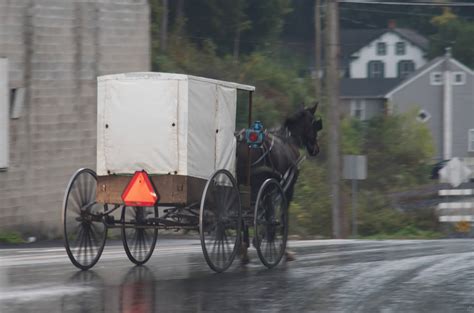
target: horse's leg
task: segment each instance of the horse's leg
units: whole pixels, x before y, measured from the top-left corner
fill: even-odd
[[[298,177],[299,173],[299,171],[296,171],[295,176],[286,193],[287,200],[288,202],[288,209],[294,194],[294,187]],[[290,262],[296,260],[295,253],[292,251],[288,249],[288,246],[285,252],[285,260],[286,262]]]
[[[249,227],[246,225],[244,225],[243,228],[243,239],[241,245],[241,264],[248,264],[250,261],[248,254],[248,249],[250,245],[249,236]]]

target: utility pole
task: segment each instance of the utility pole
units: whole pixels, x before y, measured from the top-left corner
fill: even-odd
[[[162,0],[162,16],[160,34],[160,48],[161,52],[165,52],[167,49],[168,27],[168,15],[169,11],[168,4],[168,0]]]
[[[338,0],[328,0],[326,13],[327,27],[326,59],[327,59],[327,79],[326,83],[329,106],[329,170],[332,201],[332,210],[333,238],[343,238],[343,233],[342,222],[343,216],[341,211],[340,198],[341,165],[340,146],[340,125],[339,102],[339,54],[340,50],[339,35],[339,25]]]
[[[315,80],[315,93],[316,99],[321,99],[321,80],[320,76],[321,68],[321,41],[322,43],[321,36],[321,0],[315,0],[314,12],[315,34],[315,75],[316,73]]]

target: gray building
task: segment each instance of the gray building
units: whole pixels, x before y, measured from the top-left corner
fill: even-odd
[[[345,115],[365,120],[381,114],[400,113],[417,110],[417,120],[421,123],[425,123],[431,131],[436,151],[433,157],[437,160],[446,160],[455,157],[463,158],[472,160],[474,156],[474,71],[452,58],[449,52],[445,56],[436,58],[423,66],[404,80],[398,79],[341,79],[341,100],[342,110]]]
[[[474,157],[474,71],[452,58],[449,52],[444,56],[434,59],[402,83],[385,95],[390,112],[406,112],[415,108],[419,110],[417,120],[428,125],[433,137],[436,151],[435,158],[439,160],[447,160],[453,157],[466,158]]]
[[[0,230],[5,231],[12,228],[28,234],[54,237],[60,235],[61,219],[61,203],[68,180],[78,167],[89,167],[95,169],[96,157],[96,77],[105,74],[134,71],[146,71],[150,69],[149,12],[148,2],[143,0],[0,0],[0,193]]]
[[[347,116],[352,116],[361,120],[365,120],[388,113],[387,111],[385,95],[391,90],[401,83],[403,79],[392,78],[394,79],[377,79],[365,78],[359,79],[343,78],[340,82],[341,109],[343,114]]]

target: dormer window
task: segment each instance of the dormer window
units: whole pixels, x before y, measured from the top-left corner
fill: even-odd
[[[406,53],[406,46],[405,42],[397,42],[395,48],[396,55],[405,55]]]
[[[378,42],[376,45],[377,56],[378,55],[386,55],[386,43],[384,42]]]
[[[370,61],[368,64],[368,78],[384,78],[384,63],[381,61]]]

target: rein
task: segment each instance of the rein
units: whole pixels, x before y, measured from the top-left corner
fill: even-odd
[[[268,155],[272,152],[274,145],[275,141],[275,137],[277,137],[284,143],[289,144],[293,144],[298,146],[297,139],[292,136],[290,131],[286,128],[280,127],[282,128],[273,129],[267,132],[266,132],[269,136],[266,138],[271,137],[270,147],[266,148],[265,141],[260,149],[263,150],[262,155],[255,161],[250,165],[253,167],[257,166],[261,162],[265,160]],[[306,158],[301,156],[294,162],[293,166],[299,167],[300,163]],[[270,164],[272,169],[275,169],[270,159]],[[286,172],[284,176],[280,174],[280,176],[284,177],[288,174]]]
[[[272,139],[270,147],[267,149],[263,144],[261,149],[265,150],[264,151],[264,153],[254,162],[250,165],[253,167],[255,166],[263,160],[264,160],[267,155],[272,151],[274,144],[275,137],[273,136],[272,135]]]

